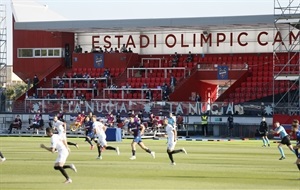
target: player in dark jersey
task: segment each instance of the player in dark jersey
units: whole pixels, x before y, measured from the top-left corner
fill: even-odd
[[[95,137],[93,127],[93,123],[90,119],[90,117],[86,117],[85,120],[85,122],[84,123],[86,132],[85,136],[86,134],[85,141],[88,142],[90,145],[90,149],[93,150],[94,146],[92,142],[94,140],[95,142]]]
[[[135,156],[136,150],[136,144],[137,144],[144,150],[150,154],[151,154],[152,157],[155,158],[155,152],[151,151],[150,149],[146,147],[142,141],[142,137],[140,137],[144,134],[145,126],[136,121],[135,120],[135,116],[131,116],[128,125],[128,129],[129,133],[133,134],[133,140],[131,144],[132,151],[132,155],[130,158],[131,160],[135,160],[136,158],[136,154]]]
[[[263,147],[266,147],[267,144],[270,148],[270,145],[268,137],[267,138],[268,132],[268,126],[266,120],[265,122],[265,117],[262,117],[262,121],[261,121],[259,129],[259,133],[262,138],[263,143]]]
[[[293,148],[295,151],[295,153],[297,157],[296,164],[300,172],[300,151],[299,153],[300,145],[300,135],[299,122],[296,118],[294,121],[293,119],[292,127],[292,131],[290,135],[294,135],[295,133],[296,139],[296,144]]]

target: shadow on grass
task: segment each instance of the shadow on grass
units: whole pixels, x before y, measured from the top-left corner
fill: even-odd
[[[296,180],[300,180],[300,178],[283,179],[273,178],[265,178],[261,179],[263,178],[247,177],[236,177],[238,176],[233,177],[227,176],[229,177],[223,176],[224,177],[218,176],[214,177],[204,176],[165,176],[163,177],[172,178],[184,178],[189,179],[193,178],[197,179],[201,178],[205,179],[204,178],[210,179],[208,178],[215,179],[217,178],[222,179],[229,179],[227,178],[233,179],[233,180],[238,178],[241,179],[248,179],[265,180],[273,180],[271,181],[275,180],[277,181],[280,180],[285,181]]]
[[[34,181],[1,181],[1,184],[53,184],[53,182],[49,182],[41,181],[42,182]],[[63,183],[63,182],[64,181],[60,182]]]

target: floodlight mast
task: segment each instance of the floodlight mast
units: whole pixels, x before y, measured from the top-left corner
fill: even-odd
[[[6,85],[7,79],[7,15],[6,4],[0,4],[0,86],[4,87]]]
[[[275,18],[274,25],[274,35],[275,35],[282,30],[287,30],[287,32],[281,36],[283,41],[289,40],[292,33],[296,33],[295,40],[290,43],[275,43],[273,46],[273,96],[274,114],[300,115],[300,93],[299,89],[300,83],[300,36],[300,0],[274,0],[274,14]],[[280,83],[279,88],[276,84]]]

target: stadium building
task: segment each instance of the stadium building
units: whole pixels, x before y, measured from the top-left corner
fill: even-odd
[[[211,116],[211,123],[225,123],[229,114],[236,114],[238,123],[251,125],[259,123],[261,115],[269,118],[269,123],[275,120],[285,123],[290,124],[292,119],[300,116],[299,84],[300,56],[299,15],[294,6],[284,7],[274,4],[274,15],[237,16],[219,17],[184,18],[148,19],[108,20],[88,20],[74,21],[64,20],[43,6],[31,6],[26,5],[26,9],[31,9],[42,16],[43,21],[31,21],[25,17],[24,4],[13,4],[13,72],[23,80],[32,79],[36,74],[39,79],[38,89],[32,88],[12,105],[12,111],[20,113],[30,113],[37,109],[41,109],[43,113],[52,114],[62,109],[71,115],[80,111],[92,112],[102,114],[109,111],[126,113],[130,110],[144,110],[147,114],[151,111],[158,115],[171,111],[177,114],[190,115],[200,115],[208,112]],[[87,73],[91,78],[84,81],[72,78],[75,72],[82,79]],[[200,117],[190,118],[189,124],[200,122]],[[57,86],[64,74],[69,78],[64,80],[63,86]],[[170,89],[172,77],[176,79],[176,85]],[[123,45],[132,52],[121,52]],[[104,77],[106,69],[110,71],[110,77]],[[93,80],[97,80],[97,88],[92,88]],[[249,122],[244,120],[244,117],[254,117]],[[53,95],[51,100],[45,98],[48,94]],[[178,55],[178,60],[174,61],[175,51]],[[201,101],[196,101],[197,94],[201,97]],[[164,87],[166,83],[169,87],[166,93]],[[187,61],[190,51],[193,57]],[[151,101],[147,92],[151,91]],[[82,95],[86,96],[84,100],[80,99]]]

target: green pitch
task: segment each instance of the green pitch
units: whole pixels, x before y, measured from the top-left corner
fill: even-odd
[[[271,143],[271,147],[263,149],[261,140],[245,141],[222,141],[218,142],[198,141],[190,141],[178,140],[177,148],[185,147],[188,154],[179,153],[174,155],[176,166],[171,166],[166,151],[166,140],[144,140],[145,145],[156,152],[156,160],[148,154],[137,147],[136,160],[128,160],[131,155],[130,140],[124,140],[120,142],[108,142],[112,146],[119,146],[121,153],[118,157],[114,151],[104,151],[102,160],[96,160],[97,154],[96,148],[92,151],[83,138],[69,138],[69,141],[79,143],[79,150],[71,146],[71,153],[66,164],[73,163],[77,166],[78,174],[68,169],[66,171],[74,182],[70,184],[63,184],[64,178],[59,171],[53,170],[53,164],[57,156],[39,147],[41,142],[49,146],[50,138],[22,137],[0,137],[0,149],[7,160],[0,165],[0,190],[13,189],[124,189],[202,189],[269,189],[300,190],[300,173],[295,164],[296,157],[284,146],[287,159],[279,161],[280,154],[275,143]]]

